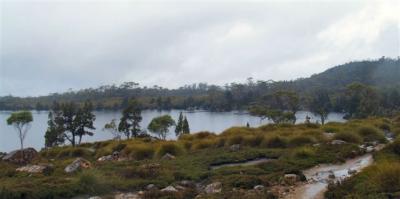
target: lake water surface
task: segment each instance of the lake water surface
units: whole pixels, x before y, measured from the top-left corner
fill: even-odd
[[[228,128],[234,126],[245,126],[247,122],[253,127],[269,123],[269,121],[265,120],[261,123],[259,118],[246,114],[246,113],[234,111],[230,112],[210,112],[204,111],[188,112],[182,111],[187,116],[189,123],[191,132],[207,131],[219,133]],[[31,127],[25,140],[25,147],[33,147],[39,150],[44,146],[44,135],[47,128],[48,112],[46,111],[32,111],[34,121],[31,123]],[[0,111],[0,152],[7,152],[19,148],[19,143],[16,131],[12,126],[7,125],[6,120],[10,115],[11,111]],[[113,135],[103,131],[104,124],[109,122],[113,119],[117,119],[118,122],[121,115],[121,111],[95,111],[96,118],[94,126],[96,127],[94,136],[85,136],[81,142],[91,142],[111,139]],[[181,110],[162,111],[150,110],[146,110],[142,112],[143,119],[140,126],[145,129],[152,118],[165,114],[170,114],[176,121]],[[298,123],[304,122],[307,115],[311,117],[313,122],[314,121],[319,119],[312,114],[304,111],[301,111],[296,114]],[[327,122],[331,121],[344,122],[343,114],[337,113],[331,113],[328,117]],[[175,139],[174,131],[171,127],[168,139]]]

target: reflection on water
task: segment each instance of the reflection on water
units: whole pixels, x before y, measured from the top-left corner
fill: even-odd
[[[197,111],[195,112],[184,112],[188,119],[191,132],[207,131],[219,133],[228,128],[234,126],[245,126],[247,122],[253,127],[268,123],[270,122],[266,119],[261,123],[259,118],[246,114],[246,113],[234,111],[230,112],[217,112]],[[47,111],[34,111],[32,112],[34,119],[25,141],[25,146],[39,149],[44,146],[44,134],[47,128]],[[6,111],[0,111],[0,151],[10,151],[19,147],[17,135],[13,127],[6,124],[6,120],[12,112]],[[94,126],[96,127],[95,136],[88,136],[84,137],[82,142],[90,142],[110,139],[113,137],[106,132],[102,131],[104,124],[114,119],[118,120],[121,116],[121,111],[95,111],[96,119]],[[146,128],[152,118],[158,116],[165,114],[170,114],[176,121],[179,115],[180,110],[163,111],[147,110],[142,112],[143,120],[141,124],[142,128]],[[304,122],[307,115],[311,117],[311,122],[319,119],[308,112],[301,111],[296,114],[298,123]],[[343,122],[343,115],[339,113],[330,113],[327,121],[334,121]],[[174,139],[175,137],[173,129],[171,128],[168,139]]]

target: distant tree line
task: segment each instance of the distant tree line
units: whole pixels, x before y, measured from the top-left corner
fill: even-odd
[[[200,109],[214,111],[247,110],[252,109],[256,106],[265,108],[269,107],[268,113],[270,118],[278,121],[295,119],[290,115],[299,110],[309,110],[322,116],[321,121],[326,118],[327,113],[333,111],[347,113],[348,117],[364,117],[369,114],[380,115],[396,114],[399,110],[400,82],[400,59],[394,59],[380,58],[382,59],[353,62],[334,67],[322,73],[314,75],[309,78],[304,78],[291,81],[257,81],[249,77],[245,83],[232,83],[222,86],[210,85],[203,83],[187,85],[177,89],[169,89],[158,86],[148,87],[142,87],[136,82],[127,82],[120,85],[109,85],[75,91],[71,91],[60,94],[55,93],[48,96],[23,98],[8,96],[0,97],[0,110],[19,110],[24,109],[51,110],[54,102],[63,103],[72,102],[82,106],[89,99],[94,110],[123,110],[129,106],[129,100],[134,97],[143,109],[157,109],[161,110],[178,109],[185,109],[189,110]],[[289,105],[288,99],[293,99],[297,106]],[[372,96],[374,101],[363,100]],[[374,104],[373,110],[365,108]]]

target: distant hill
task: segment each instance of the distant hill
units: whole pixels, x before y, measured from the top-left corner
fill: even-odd
[[[324,88],[328,88],[333,90],[337,90],[342,88],[349,84],[354,82],[358,82],[367,85],[376,87],[381,89],[384,88],[400,88],[400,59],[386,59],[382,58],[375,61],[360,61],[347,63],[342,65],[336,66],[325,71],[321,73],[310,76],[312,77],[296,80],[295,83],[297,88],[317,87]]]
[[[96,88],[89,88],[76,91],[72,91],[61,93],[56,93],[46,96],[22,98],[10,96],[0,97],[0,110],[36,109],[43,110],[49,109],[54,101],[64,102],[69,101],[80,103],[86,100],[91,100],[94,104],[95,108],[99,110],[104,109],[120,109],[126,106],[128,99],[135,98],[147,109],[169,109],[173,108],[180,109],[196,108],[217,111],[222,111],[245,108],[250,104],[260,99],[267,94],[271,93],[278,90],[291,90],[295,91],[303,98],[310,94],[314,89],[324,89],[330,92],[332,97],[339,95],[346,86],[352,83],[357,82],[374,87],[380,91],[393,90],[400,91],[400,59],[392,59],[382,58],[378,60],[358,61],[348,63],[331,68],[321,73],[313,75],[307,78],[301,78],[296,80],[275,82],[271,81],[255,81],[251,80],[246,83],[232,83],[224,87],[202,83],[190,85],[186,85],[176,89],[167,89],[159,86],[149,87],[140,87],[138,83],[132,82],[127,82],[120,85],[107,85]]]

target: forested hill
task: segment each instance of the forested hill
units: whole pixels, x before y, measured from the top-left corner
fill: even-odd
[[[299,88],[307,88],[307,86],[314,87],[319,87],[333,89],[335,90],[343,88],[347,85],[354,82],[358,82],[366,85],[373,86],[379,88],[387,88],[400,87],[400,60],[386,59],[382,58],[376,61],[366,61],[352,62],[337,66],[329,69],[324,72],[314,75],[308,78],[302,79],[295,81]]]
[[[142,104],[143,108],[152,109],[169,109],[173,108],[184,109],[206,109],[216,111],[223,111],[235,109],[246,109],[250,105],[256,102],[263,100],[263,97],[277,91],[295,91],[301,98],[300,106],[306,108],[307,98],[315,90],[326,90],[332,100],[337,102],[335,106],[337,110],[341,110],[340,100],[345,97],[343,91],[350,84],[356,82],[372,87],[382,96],[390,96],[395,97],[399,95],[400,83],[400,58],[394,59],[382,58],[378,60],[373,60],[352,62],[337,66],[323,72],[307,78],[302,78],[291,81],[283,81],[277,82],[260,80],[256,81],[251,78],[245,83],[231,83],[224,86],[209,85],[205,83],[186,85],[177,89],[167,89],[159,86],[147,87],[142,87],[138,84],[133,82],[127,82],[120,85],[107,85],[96,88],[91,88],[61,93],[56,93],[46,96],[22,98],[10,96],[0,97],[0,110],[36,109],[43,110],[51,108],[54,101],[62,102],[71,101],[78,103],[88,100],[92,101],[96,109],[117,109],[124,108],[130,98],[135,98]]]

